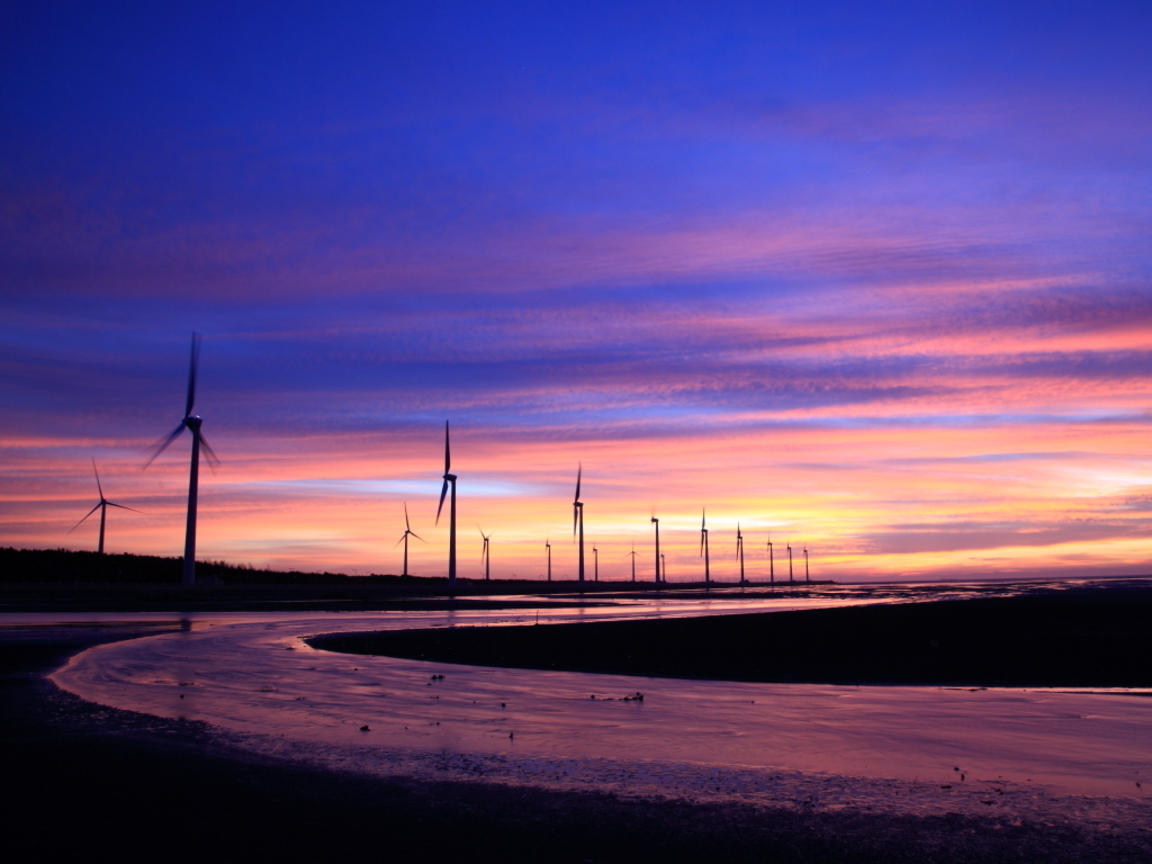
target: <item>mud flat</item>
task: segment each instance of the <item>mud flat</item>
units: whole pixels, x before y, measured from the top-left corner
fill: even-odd
[[[328,650],[467,664],[636,675],[742,681],[845,684],[1108,688],[1152,688],[1152,587],[1145,583],[1121,583],[1035,595],[692,618],[511,627],[477,627],[336,635],[314,638],[309,644]]]
[[[787,778],[775,802],[708,801],[701,788],[630,797],[590,788],[583,791],[548,789],[545,784],[486,782],[466,760],[445,759],[434,779],[373,776],[354,761],[340,770],[267,755],[234,744],[205,723],[164,719],[92,705],[58,690],[43,677],[69,655],[89,645],[157,632],[149,627],[42,627],[0,629],[0,704],[5,744],[5,859],[9,861],[108,859],[118,861],[288,861],[348,860],[526,862],[748,861],[767,862],[1145,862],[1152,853],[1152,837],[1145,827],[1110,812],[1078,822],[1067,807],[1031,814],[1011,808],[1012,789],[998,795],[986,814],[956,812],[947,804],[912,813],[878,803],[917,795],[908,783],[853,801],[850,789],[830,796],[829,778]]]

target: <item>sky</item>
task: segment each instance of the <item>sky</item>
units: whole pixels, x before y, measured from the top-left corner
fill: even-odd
[[[109,511],[107,551],[181,556],[191,440],[186,435],[145,469],[149,449],[182,419],[192,331],[204,334],[196,409],[220,466],[202,471],[198,557],[260,567],[364,573],[400,572],[405,505],[412,521],[411,572],[435,577],[447,573],[447,519],[435,523],[447,420],[459,493],[460,576],[480,577],[481,529],[492,536],[492,576],[543,577],[550,542],[556,579],[575,576],[571,496],[582,464],[589,578],[596,558],[601,579],[653,578],[653,516],[658,517],[669,581],[701,579],[700,522],[706,509],[714,579],[737,579],[736,529],[744,535],[748,578],[768,579],[770,540],[778,579],[807,547],[813,578],[867,581],[1130,575],[1152,573],[1152,7],[1142,2],[778,3],[202,3],[44,2],[0,6],[0,546],[95,549],[96,517],[68,533],[98,500],[93,459],[108,499],[141,512]]]

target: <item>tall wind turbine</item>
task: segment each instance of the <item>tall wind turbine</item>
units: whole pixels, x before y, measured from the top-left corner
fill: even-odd
[[[666,581],[667,574],[666,569],[666,564],[665,555],[662,553],[660,556],[662,574],[662,579],[665,583]]]
[[[219,461],[201,432],[202,418],[193,414],[196,391],[197,373],[200,349],[200,335],[194,332],[192,338],[190,366],[184,418],[172,433],[158,445],[144,467],[148,467],[187,427],[192,436],[192,447],[183,574],[183,586],[195,586],[195,560],[198,476],[201,446],[210,465]]]
[[[656,583],[659,584],[661,581],[661,563],[660,550],[659,527],[659,519],[653,515],[650,520],[655,526],[655,559],[654,559]]]
[[[580,500],[580,495],[582,471],[582,464],[578,464],[578,473],[574,500],[573,504],[574,508],[573,517],[574,517],[573,530],[574,538],[579,532],[578,571],[578,578],[581,589],[584,587],[585,577],[584,538],[583,504]]]
[[[793,567],[792,548],[789,541],[787,545],[788,558],[789,566],[789,583],[794,585],[793,572]]]
[[[705,582],[710,584],[710,560],[709,553],[708,532],[705,521],[706,517],[705,511],[702,509],[701,544],[701,554],[704,558],[705,568]]]
[[[456,484],[457,476],[450,472],[450,451],[449,424],[446,420],[445,429],[445,468],[443,478],[444,482],[440,498],[436,521],[437,525],[449,486],[451,486],[449,544],[448,583],[449,591],[454,591],[456,587]]]
[[[490,535],[486,535],[481,528],[477,526],[483,540],[482,563],[484,564],[486,581],[490,581]]]
[[[95,463],[93,458],[92,462],[99,493],[99,501],[68,533],[72,533],[98,509],[101,510],[98,549],[98,554],[104,555],[106,511],[108,506],[116,507],[134,512],[140,511],[107,500],[104,495]]]
[[[550,540],[546,540],[545,546],[547,555],[547,581],[552,582],[552,560]]]
[[[421,537],[411,530],[407,509],[405,502],[404,509],[406,529],[401,538],[395,545],[399,545],[402,541],[404,545],[403,572],[402,576],[408,576],[408,540],[409,536],[415,537],[426,543]]]
[[[808,558],[808,551],[805,544],[803,550],[804,559],[805,565],[805,579],[806,583],[810,583],[809,567]]]
[[[594,581],[598,583],[598,549],[594,546],[592,550],[594,557]]]
[[[737,537],[737,556],[740,563],[740,585],[746,584],[745,573],[744,544],[739,522],[738,524]]]

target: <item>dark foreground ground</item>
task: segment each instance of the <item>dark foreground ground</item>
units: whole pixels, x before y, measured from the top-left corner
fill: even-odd
[[[854,684],[1051,687],[1152,687],[1152,586],[1117,585],[1085,587],[1038,595],[677,619],[497,628],[464,628],[327,636],[310,640],[313,645],[329,650],[469,664],[657,676],[771,682]]]
[[[563,793],[465,783],[408,782],[344,775],[262,760],[219,743],[207,726],[100,708],[57,690],[43,675],[87,645],[149,633],[141,630],[54,626],[22,629],[0,628],[0,730],[4,744],[0,810],[4,817],[2,844],[4,861],[223,862],[597,862],[928,862],[976,864],[983,862],[1149,862],[1152,858],[1150,832],[1100,832],[1073,825],[1014,824],[997,818],[879,816],[862,812],[813,812],[655,801],[627,801],[592,793]]]

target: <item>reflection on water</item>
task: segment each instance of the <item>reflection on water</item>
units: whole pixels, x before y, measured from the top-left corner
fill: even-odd
[[[166,618],[178,631],[89,649],[53,676],[57,684],[91,701],[161,716],[198,719],[295,753],[375,765],[380,770],[412,770],[431,754],[451,754],[489,770],[576,759],[585,772],[590,765],[674,765],[729,771],[779,770],[926,781],[979,792],[987,782],[1038,784],[1085,794],[1134,795],[1137,782],[1152,780],[1152,736],[1147,736],[1152,699],[1138,695],[897,687],[850,687],[697,681],[459,666],[325,652],[308,647],[302,639],[322,632],[472,625],[495,626],[613,618],[713,614],[982,595],[1059,590],[1069,583],[963,586],[827,586],[796,596],[751,591],[702,594],[616,595],[617,606],[569,609],[354,613],[217,613]]]

